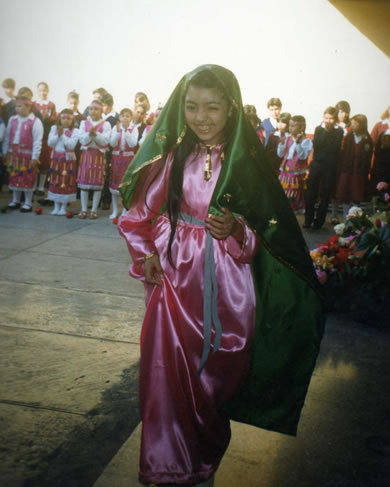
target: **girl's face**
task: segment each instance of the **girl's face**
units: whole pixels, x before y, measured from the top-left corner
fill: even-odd
[[[125,112],[119,116],[119,118],[120,122],[123,126],[128,127],[131,121],[131,117],[132,118],[129,112]]]
[[[281,109],[279,106],[275,105],[272,105],[269,107],[270,117],[274,119],[278,119],[280,115]]]
[[[133,114],[133,122],[137,124],[143,122],[143,121],[145,117],[145,112],[143,108],[144,107],[138,106],[134,109]]]
[[[342,110],[339,110],[338,115],[338,122],[345,123],[346,123],[347,119],[348,119],[349,113]]]
[[[100,107],[94,106],[90,106],[89,109],[89,114],[91,117],[93,121],[97,121],[101,119],[102,110]]]
[[[40,99],[43,100],[47,100],[48,95],[49,91],[47,87],[45,85],[41,84],[38,87],[38,94]]]
[[[72,97],[68,99],[68,105],[70,109],[74,112],[77,112],[79,103],[77,99]]]
[[[286,132],[286,131],[288,127],[287,123],[280,121],[277,124],[277,128],[282,132]]]
[[[305,128],[305,124],[302,122],[297,122],[293,120],[290,120],[289,125],[289,130],[290,134],[294,137],[296,137],[299,135],[304,133]]]
[[[332,114],[326,113],[323,116],[323,121],[328,129],[332,128],[334,127],[336,122],[335,118]]]
[[[228,118],[229,107],[227,102],[222,95],[220,91],[214,88],[202,88],[190,85],[185,96],[185,116],[187,125],[204,144],[212,145],[219,144],[224,142],[224,131]]]
[[[357,120],[352,120],[351,123],[351,128],[353,132],[357,134],[361,134],[362,133],[362,129],[360,125]]]
[[[21,100],[16,100],[15,109],[17,114],[22,117],[27,117],[30,113],[30,105],[26,104]]]
[[[73,117],[71,115],[67,114],[62,114],[61,117],[61,123],[62,127],[66,128],[70,128],[72,124]]]
[[[12,98],[14,93],[14,88],[4,88],[4,91],[5,93],[8,98]]]

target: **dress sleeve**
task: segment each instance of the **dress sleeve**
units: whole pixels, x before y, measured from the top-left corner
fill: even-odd
[[[284,143],[279,142],[277,148],[277,153],[278,157],[282,158],[284,155],[286,148],[287,141],[287,137],[286,136]]]
[[[306,138],[302,140],[300,144],[296,144],[296,152],[300,160],[306,160],[310,154],[312,150],[313,147],[311,139]]]
[[[89,130],[87,133],[85,125],[85,120],[81,121],[79,132],[79,140],[81,145],[86,146],[90,144],[92,139],[91,138],[89,134]]]
[[[53,125],[50,130],[48,138],[48,145],[53,148],[55,147],[59,139],[58,133],[56,125]]]
[[[119,134],[118,130],[116,126],[112,129],[110,137],[110,146],[114,148],[115,148],[118,142],[120,133]]]
[[[42,145],[42,140],[44,132],[44,128],[42,123],[37,117],[33,125],[32,130],[33,144],[31,160],[38,160],[40,156]]]
[[[224,240],[225,250],[236,260],[241,263],[251,263],[252,260],[258,249],[260,241],[259,237],[255,233],[252,229],[250,229],[243,219],[239,218],[237,220],[242,226],[244,230],[244,239],[241,244],[232,236],[230,236]]]
[[[134,147],[137,145],[138,141],[138,131],[135,127],[131,132],[128,128],[125,132],[125,137],[126,141],[129,146],[130,147]]]
[[[62,138],[65,148],[69,150],[74,150],[78,142],[79,138],[79,129],[75,128],[74,128],[70,136],[68,136],[65,132],[62,136]]]
[[[96,144],[102,147],[103,147],[109,144],[110,140],[111,130],[111,126],[108,122],[104,122],[103,126],[103,130],[102,133],[98,132],[97,132],[95,137],[94,140]]]
[[[129,273],[135,277],[143,277],[142,267],[145,256],[156,251],[152,233],[153,233],[153,220],[158,216],[163,203],[167,200],[169,171],[173,160],[173,155],[168,155],[166,162],[162,160],[156,162],[150,168],[146,168],[141,172],[129,211],[119,219],[118,228],[120,234],[125,238],[133,263]]]

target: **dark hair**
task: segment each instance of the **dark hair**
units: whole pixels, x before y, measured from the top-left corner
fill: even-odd
[[[98,88],[92,91],[94,92],[91,93],[96,94],[94,93],[99,93],[100,96],[102,96],[106,94],[107,92],[107,90],[101,87],[102,88]]]
[[[42,81],[38,83],[37,86],[38,88],[41,84],[42,85],[48,90],[49,90],[49,87],[47,83],[43,81]]]
[[[280,99],[278,98],[273,98],[275,97],[271,98],[270,98],[267,103],[267,108],[269,108],[271,106],[278,106],[280,108],[282,107],[282,103]]]
[[[332,106],[328,106],[324,111],[324,115],[327,114],[331,115],[332,116],[337,120],[338,110],[336,110],[336,108]]]
[[[31,100],[33,97],[33,93],[31,89],[25,86],[19,89],[17,95],[19,97],[25,97]]]
[[[77,100],[79,103],[79,94],[74,90],[72,90],[68,95],[67,97],[68,99],[73,98]]]
[[[146,104],[142,103],[138,103],[135,107],[136,110],[137,107],[141,107],[144,111],[145,115],[147,111],[147,107]]]
[[[349,114],[351,111],[350,105],[347,101],[343,100],[341,101],[339,101],[335,106],[336,110],[345,112]]]
[[[286,123],[288,125],[291,118],[291,114],[288,112],[284,112],[282,113],[281,113],[278,119],[278,122]]]
[[[127,108],[123,108],[120,112],[119,114],[120,116],[124,114],[125,113],[130,113],[130,117],[131,115],[132,117],[133,113],[131,109],[126,107]]]
[[[367,117],[363,114],[355,114],[351,119],[351,121],[355,121],[358,123],[365,135],[369,135],[368,128],[368,124]]]
[[[135,100],[139,100],[138,101],[137,105],[143,103],[141,104],[145,104],[147,108],[146,110],[147,112],[150,108],[150,104],[149,100],[147,96],[144,92],[137,92],[135,95]]]
[[[15,89],[16,84],[14,79],[10,78],[7,78],[3,80],[2,85],[3,88],[8,89],[8,88]]]
[[[184,165],[186,160],[194,149],[199,140],[191,129],[187,127],[187,131],[180,145],[178,145],[174,151],[174,159],[172,165],[169,179],[167,209],[171,227],[171,231],[168,246],[168,259],[171,265],[174,267],[171,253],[171,249],[176,230],[182,197]],[[195,86],[201,88],[217,89],[228,103],[231,107],[232,112],[225,125],[225,138],[228,144],[231,138],[236,118],[236,114],[223,84],[210,70],[205,70],[198,73],[192,78],[188,84],[187,91],[189,86]]]
[[[294,115],[296,116],[292,116],[290,120],[291,121],[304,124],[304,128],[303,130],[305,133],[306,127],[306,121],[304,116],[300,115]]]
[[[243,107],[246,115],[253,114],[257,114],[257,111],[255,106],[253,105],[247,104]]]
[[[108,105],[109,106],[113,106],[114,104],[114,100],[112,95],[108,93],[107,93],[102,96],[102,104]]]
[[[60,120],[61,115],[64,114],[72,115],[73,116],[72,121],[71,129],[75,127],[75,118],[73,113],[71,109],[66,108],[62,110],[58,116],[57,120]]]

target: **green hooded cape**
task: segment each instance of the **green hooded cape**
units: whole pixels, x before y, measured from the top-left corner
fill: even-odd
[[[200,71],[209,70],[223,83],[232,104],[235,129],[225,148],[225,159],[210,204],[209,213],[222,215],[221,207],[226,207],[235,214],[241,215],[261,239],[260,248],[252,263],[252,268],[256,293],[256,329],[252,347],[251,369],[247,381],[225,406],[232,419],[275,431],[295,435],[301,411],[322,338],[324,319],[319,291],[319,285],[308,250],[294,214],[257,135],[247,119],[243,109],[239,85],[233,73],[223,67],[215,65],[203,65],[183,77],[173,92],[155,124],[142,145],[124,176],[120,189],[125,207],[130,209],[133,192],[141,169],[161,159],[181,143],[186,130],[184,110],[184,96],[191,78]]]

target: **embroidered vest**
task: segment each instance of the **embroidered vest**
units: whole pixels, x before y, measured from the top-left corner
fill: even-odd
[[[93,126],[93,125],[89,119],[85,120],[85,129],[88,133],[90,131]],[[104,133],[103,132],[104,121],[103,121],[99,123],[99,124],[95,126],[96,131],[100,133]],[[100,144],[96,144],[99,148],[106,149],[108,148],[109,144],[106,144],[102,146]]]
[[[122,151],[121,146],[121,145],[123,133],[122,130],[121,130],[119,134],[119,138],[117,143],[115,147],[114,146],[113,151],[124,152],[135,152],[136,147],[130,147],[127,142],[125,137],[124,143],[124,147]],[[132,134],[134,127],[130,127],[129,130]]]
[[[33,146],[33,140],[32,131],[33,125],[36,119],[35,115],[33,119],[28,118],[28,119],[21,122],[20,134],[18,147],[20,149],[32,152]],[[18,127],[19,119],[16,115],[16,117],[12,119],[11,124],[10,136],[9,140],[10,142],[10,146],[13,145],[14,138]]]

